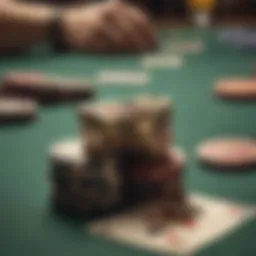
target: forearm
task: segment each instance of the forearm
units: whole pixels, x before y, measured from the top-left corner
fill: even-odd
[[[50,6],[41,5],[33,4],[24,4],[9,0],[5,0],[5,2],[1,5],[0,3],[0,52],[3,52],[14,49],[18,49],[33,45],[38,42],[42,42],[46,40],[48,31],[49,31],[49,26],[54,15],[54,8]]]

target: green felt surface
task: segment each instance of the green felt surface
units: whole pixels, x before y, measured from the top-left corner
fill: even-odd
[[[121,99],[134,96],[140,93],[147,92],[169,95],[175,102],[176,107],[174,132],[176,144],[181,145],[188,155],[189,163],[185,177],[186,191],[196,191],[219,196],[249,203],[256,204],[256,172],[225,175],[218,173],[211,172],[199,165],[196,159],[194,150],[196,145],[205,139],[221,135],[231,134],[243,136],[256,136],[256,102],[244,104],[224,101],[213,97],[212,91],[214,80],[224,76],[250,76],[256,60],[255,52],[238,51],[230,46],[218,43],[216,31],[176,30],[171,32],[166,30],[161,33],[163,45],[174,39],[190,39],[201,38],[205,44],[206,50],[202,54],[184,56],[185,63],[181,69],[173,70],[158,70],[150,71],[151,81],[149,85],[144,87],[135,87],[97,86],[100,99]],[[48,148],[51,143],[63,138],[77,136],[79,132],[78,119],[76,115],[77,106],[76,102],[54,106],[43,107],[40,112],[39,120],[29,125],[0,127],[0,194],[1,198],[0,223],[0,253],[4,256],[61,255],[65,256],[76,255],[98,255],[147,256],[156,254],[104,241],[90,236],[81,223],[68,219],[59,217],[50,210],[49,201],[49,184],[46,174],[49,168],[48,153]],[[59,75],[85,77],[92,79],[99,70],[121,68],[125,69],[140,70],[140,56],[92,56],[76,54],[52,54],[46,50],[41,49],[24,56],[0,59],[0,75],[9,70],[16,69],[36,69]],[[217,255],[230,255],[235,256],[256,254],[256,221],[252,221],[228,237],[203,249],[198,255],[212,256]]]

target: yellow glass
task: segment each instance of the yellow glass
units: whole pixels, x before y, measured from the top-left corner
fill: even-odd
[[[193,10],[202,11],[212,11],[215,7],[217,3],[217,0],[187,0],[188,2],[189,7],[193,9]]]

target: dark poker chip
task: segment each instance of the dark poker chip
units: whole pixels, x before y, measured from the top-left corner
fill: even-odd
[[[186,164],[186,158],[184,152],[181,150],[176,148],[174,149],[170,149],[168,158],[149,163],[138,163],[138,166],[133,165],[133,166],[123,170],[124,171],[125,183],[123,188],[124,200],[129,204],[135,204],[147,201],[161,197],[168,194],[168,198],[177,200],[183,197],[183,187],[182,183],[183,177],[183,171]]]

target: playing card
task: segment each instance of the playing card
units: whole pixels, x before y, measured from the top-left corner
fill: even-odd
[[[90,229],[93,234],[150,250],[160,253],[175,253],[181,255],[191,255],[207,244],[211,243],[227,234],[249,219],[256,216],[256,207],[249,206],[245,206],[224,200],[214,198],[198,194],[194,194],[189,197],[190,204],[198,210],[198,214],[192,219],[181,222],[170,222],[166,223],[165,227],[158,232],[153,234],[149,232],[145,220],[145,213],[154,207],[152,203],[119,215],[95,222],[90,224]]]
[[[150,80],[150,75],[145,72],[139,71],[119,70],[102,70],[97,74],[96,81],[98,84],[107,85],[109,84],[121,86],[128,86],[126,85],[133,86],[141,86],[146,85],[148,84]]]
[[[183,61],[182,57],[178,56],[154,55],[149,55],[142,58],[141,63],[142,67],[146,68],[165,69],[175,69],[179,68],[183,65]]]

